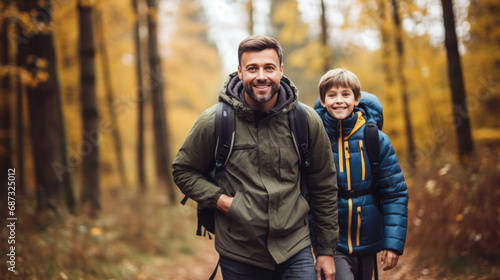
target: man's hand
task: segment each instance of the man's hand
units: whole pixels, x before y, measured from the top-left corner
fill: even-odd
[[[226,214],[227,214],[228,211],[233,200],[233,197],[230,197],[224,194],[222,194],[217,201],[216,208]]]
[[[321,275],[325,276],[324,280],[334,280],[335,278],[335,273],[336,273],[334,261],[333,256],[320,256],[317,258],[316,265],[316,276],[317,280],[322,280]]]
[[[398,261],[399,257],[399,254],[391,250],[383,250],[381,256],[381,264],[384,265],[383,270],[386,271],[391,269],[397,266]]]

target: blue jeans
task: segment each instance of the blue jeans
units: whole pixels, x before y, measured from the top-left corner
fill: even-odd
[[[220,259],[220,266],[223,277],[224,280],[290,280],[294,279],[299,280],[316,280],[314,261],[310,246],[301,251],[283,263],[276,265],[275,269],[271,270],[235,261],[221,256]]]

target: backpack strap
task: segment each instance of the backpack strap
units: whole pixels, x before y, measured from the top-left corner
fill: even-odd
[[[290,128],[296,151],[299,156],[299,160],[301,175],[301,193],[307,198],[307,187],[305,182],[307,174],[306,169],[310,166],[310,161],[308,151],[309,130],[307,113],[303,105],[298,101],[297,102],[295,108],[289,112],[289,116]]]
[[[220,265],[220,257],[213,272],[209,279],[209,280],[213,280],[215,277],[217,273],[217,271]]]
[[[376,123],[371,122],[367,122],[365,126],[364,133],[365,146],[366,146],[368,158],[370,162],[372,171],[372,181],[375,187],[378,185],[379,171],[380,173],[379,162],[379,149],[380,143],[379,145],[378,127]]]
[[[235,135],[235,119],[234,108],[228,104],[224,102],[219,102],[216,109],[215,128],[216,139],[215,160],[215,164],[216,172],[224,167],[228,160],[232,151]]]
[[[374,193],[374,189],[372,188],[368,188],[370,189],[358,190],[347,190],[339,189],[338,192],[338,196],[345,199],[354,198],[366,195],[372,194]]]
[[[295,148],[298,154],[301,167],[309,167],[310,161],[308,151],[308,138],[309,140],[308,131],[309,133],[308,124],[307,113],[305,109],[301,103],[297,101],[295,108],[289,112],[290,127],[293,137]]]
[[[375,204],[381,213],[382,211],[382,202],[379,195],[378,190],[378,180],[380,177],[380,165],[379,154],[380,146],[378,134],[378,127],[376,123],[371,122],[367,122],[365,126],[364,132],[365,144],[368,157],[371,166],[372,172],[372,185],[370,189],[374,198]]]
[[[377,257],[377,253],[375,253],[374,256],[374,279],[377,280],[378,280],[378,270]]]
[[[216,108],[215,127],[216,144],[215,151],[215,162],[213,166],[215,165],[215,174],[213,179],[208,173],[205,177],[209,180],[215,183],[219,173],[225,165],[232,151],[232,147],[234,143],[235,127],[235,121],[234,108],[226,103],[224,102],[219,102]],[[198,215],[198,222],[196,235],[201,236],[202,234],[202,225],[200,217],[204,211],[205,208],[200,205],[197,206]],[[183,206],[187,202],[188,196],[184,196],[181,202]],[[207,234],[207,229],[205,226],[205,231],[203,235]],[[211,230],[213,233],[213,225],[211,225]],[[210,234],[208,233],[209,238],[211,238]]]

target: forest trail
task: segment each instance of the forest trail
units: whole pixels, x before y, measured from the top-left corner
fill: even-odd
[[[198,243],[192,248],[197,248],[198,252],[191,255],[177,255],[173,258],[168,259],[164,258],[158,259],[142,267],[140,272],[137,274],[135,279],[152,280],[205,280],[209,278],[213,271],[217,263],[218,255],[213,246],[213,241],[206,238],[199,238],[194,242]],[[438,271],[432,268],[416,268],[414,264],[415,254],[409,248],[399,260],[398,266],[392,270],[383,272],[379,262],[379,280],[391,280],[395,279],[408,280],[423,280],[446,279],[453,279],[453,277],[444,271]],[[219,269],[214,280],[223,280]],[[380,261],[379,255],[377,260]]]

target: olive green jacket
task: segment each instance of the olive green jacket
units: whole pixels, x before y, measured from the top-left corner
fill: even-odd
[[[205,176],[213,165],[216,144],[214,123],[216,106],[207,109],[199,118],[186,138],[173,163],[173,174],[175,182],[183,193],[203,206],[214,207],[221,194],[225,194],[234,198],[227,215],[216,210],[215,237],[215,248],[221,255],[231,259],[269,269],[274,269],[275,265],[283,262],[311,244],[309,235],[308,214],[311,206],[315,229],[319,244],[315,249],[316,255],[333,255],[338,241],[337,206],[337,185],[336,172],[329,140],[321,121],[313,109],[305,105],[309,122],[309,155],[311,164],[308,170],[307,183],[310,201],[309,205],[301,193],[300,182],[299,158],[294,145],[289,127],[288,112],[297,104],[298,91],[288,78],[282,77],[276,106],[260,120],[256,119],[257,113],[244,102],[243,86],[236,73],[232,73],[221,88],[219,100],[234,106],[236,118],[236,135],[232,153],[218,180],[218,186],[208,181]]]

